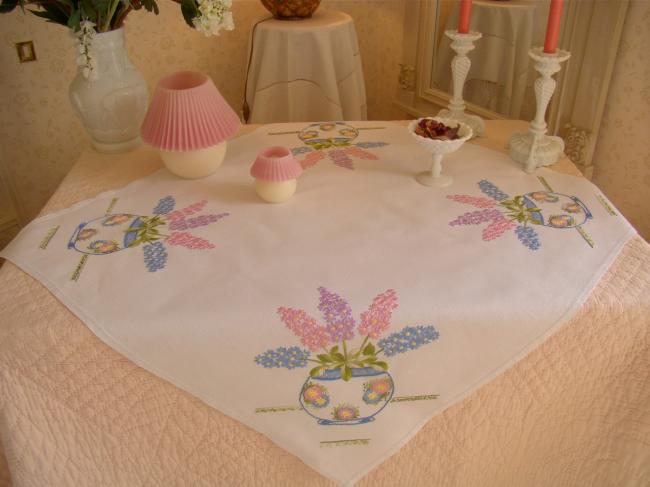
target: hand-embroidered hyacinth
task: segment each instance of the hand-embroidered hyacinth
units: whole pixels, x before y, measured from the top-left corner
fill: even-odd
[[[378,341],[378,346],[382,348],[384,353],[388,357],[407,352],[411,350],[415,350],[438,339],[439,335],[438,331],[432,326],[407,326],[399,332],[394,333]]]
[[[481,209],[461,215],[449,223],[450,226],[488,224],[482,231],[483,242],[493,240],[513,229],[519,241],[530,250],[537,250],[542,246],[537,231],[531,227],[572,228],[577,228],[592,217],[591,213],[578,198],[548,191],[535,191],[509,199],[508,195],[492,183],[486,180],[481,180],[478,184],[480,190],[491,199],[467,195],[451,195],[446,197],[457,202],[471,205]]]
[[[301,161],[301,166],[306,169],[327,158],[337,166],[347,169],[354,170],[354,158],[372,160],[378,159],[376,155],[365,149],[373,149],[387,146],[387,142],[353,142],[358,136],[359,130],[342,122],[328,122],[312,124],[303,129],[297,136],[307,145],[291,149],[294,156],[305,155]]]
[[[325,328],[329,335],[330,341],[336,343],[345,340],[351,340],[354,336],[354,331],[355,323],[350,306],[345,300],[338,295],[329,291],[323,287],[319,287],[320,298],[319,309],[323,315],[327,324]]]
[[[366,335],[373,339],[379,338],[383,332],[387,330],[390,325],[390,321],[393,310],[398,307],[396,292],[392,289],[375,297],[372,304],[368,310],[361,314],[361,323],[359,327],[359,331],[362,335]]]
[[[141,246],[143,251],[143,258],[145,266],[149,272],[157,272],[166,266],[168,255],[168,246],[179,246],[194,250],[213,249],[214,243],[185,231],[217,222],[228,215],[228,213],[197,215],[208,205],[206,200],[200,201],[181,209],[175,210],[176,201],[172,195],[161,198],[152,211],[153,216],[147,216],[124,213],[109,214],[79,225],[68,243],[68,248],[87,254],[98,255],[105,255],[130,248]]]
[[[283,368],[290,369],[306,367],[309,355],[309,351],[295,346],[291,347],[280,347],[274,350],[270,350],[255,357],[255,362],[265,368]]]
[[[394,382],[388,371],[389,364],[381,358],[382,354],[388,357],[418,349],[438,339],[440,333],[432,326],[409,326],[378,341],[378,349],[371,341],[379,338],[390,328],[393,312],[398,308],[398,297],[395,290],[389,289],[375,297],[367,310],[363,312],[357,322],[349,302],[340,295],[320,286],[318,308],[322,315],[325,323],[321,324],[304,310],[281,307],[277,311],[284,325],[294,333],[308,350],[296,346],[271,349],[256,356],[255,362],[265,368],[281,368],[292,369],[306,367],[310,362],[312,367],[300,393],[300,401],[305,411],[322,425],[341,424],[361,424],[371,421],[390,401],[394,392]],[[355,337],[360,340],[354,345]]]

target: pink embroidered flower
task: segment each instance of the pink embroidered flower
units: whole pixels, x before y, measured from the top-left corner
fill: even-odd
[[[300,338],[302,344],[306,346],[313,352],[317,351],[327,346],[329,342],[329,336],[325,328],[318,325],[314,319],[308,315],[305,311],[282,307],[278,309],[278,313],[285,324],[294,334]]]
[[[170,245],[181,246],[191,249],[195,249],[199,250],[204,249],[211,249],[215,247],[212,243],[207,240],[200,237],[194,236],[189,233],[185,232],[173,232],[170,236],[165,242]]]
[[[489,241],[499,237],[509,230],[513,229],[517,226],[516,222],[510,219],[505,218],[501,213],[499,218],[495,218],[488,226],[483,229],[482,234],[482,241]]]
[[[186,216],[189,216],[199,212],[206,206],[208,200],[203,200],[188,206],[182,209],[176,210],[166,214],[166,218],[170,221],[176,221],[185,219]]]
[[[359,410],[356,406],[347,404],[341,404],[343,405],[336,406],[332,412],[332,415],[335,420],[347,421],[355,419],[359,417]]]
[[[124,214],[118,214],[112,215],[107,217],[102,223],[103,226],[114,226],[119,225],[128,221],[132,218],[132,215]]]
[[[397,295],[394,290],[390,289],[376,296],[373,301],[368,310],[361,314],[361,322],[358,329],[360,335],[367,335],[373,339],[379,338],[383,332],[389,328],[392,312],[398,306]]]
[[[337,343],[343,340],[351,340],[354,336],[355,321],[353,317],[351,308],[347,301],[342,298],[338,295],[329,291],[323,287],[318,288],[320,295],[319,308],[327,324],[325,327],[329,335],[331,342]]]
[[[316,152],[310,152],[301,162],[302,169],[306,169],[315,165],[319,162],[325,158],[325,156],[321,150]]]
[[[376,155],[368,151],[358,147],[349,147],[346,151],[351,155],[356,157],[360,159],[369,160],[377,160],[378,158]]]
[[[448,195],[447,198],[457,202],[462,203],[469,204],[476,207],[485,209],[492,208],[497,204],[497,201],[489,198],[481,197],[476,197],[468,195]]]
[[[91,238],[99,232],[95,229],[91,228],[83,228],[79,233],[77,237],[77,240],[81,241],[90,239]]]

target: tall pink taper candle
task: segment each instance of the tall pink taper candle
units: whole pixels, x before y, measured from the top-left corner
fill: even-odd
[[[547,28],[544,46],[544,53],[554,54],[556,50],[558,37],[560,29],[562,10],[564,0],[551,0],[548,19]]]
[[[459,33],[468,33],[470,24],[470,16],[472,4],[472,0],[460,0],[460,9],[458,27],[457,29]]]

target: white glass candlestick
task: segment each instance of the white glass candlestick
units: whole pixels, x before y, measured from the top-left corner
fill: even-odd
[[[530,49],[529,54],[535,62],[535,68],[541,75],[535,82],[534,87],[536,98],[536,115],[531,124],[528,132],[516,132],[510,137],[508,144],[511,158],[523,165],[526,172],[531,173],[538,167],[552,164],[556,162],[564,150],[564,141],[560,137],[546,135],[547,125],[545,118],[546,111],[555,89],[556,83],[552,76],[561,70],[560,64],[570,58],[570,53],[559,49],[553,54],[544,53],[541,47]]]
[[[463,98],[463,90],[466,79],[470,69],[471,62],[466,54],[474,49],[474,42],[482,37],[482,34],[478,32],[460,33],[455,30],[446,30],[444,34],[452,40],[451,47],[456,53],[451,63],[453,86],[452,97],[447,109],[441,110],[437,116],[452,119],[466,124],[472,128],[474,136],[479,136],[484,134],[484,122],[482,118],[478,116],[465,113],[465,104]]]

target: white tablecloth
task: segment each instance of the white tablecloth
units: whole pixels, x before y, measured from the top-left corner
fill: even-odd
[[[1,253],[41,281],[110,346],[138,364],[266,436],[327,477],[349,486],[403,446],[430,418],[504,370],[540,344],[574,313],[633,232],[626,221],[606,209],[596,188],[583,179],[542,170],[529,176],[504,155],[469,144],[445,159],[445,172],[455,177],[453,186],[443,191],[417,185],[412,175],[429,164],[429,157],[399,125],[333,124],[269,126],[229,144],[227,162],[209,179],[182,181],[163,170],[128,186],[34,221]],[[248,168],[259,148],[277,144],[298,149],[306,169],[294,200],[278,206],[265,205],[253,196]],[[325,156],[305,165],[314,152]],[[346,155],[350,164],[339,164]]]
[[[311,18],[298,21],[286,21],[270,19],[258,23],[254,29],[246,94],[246,99],[251,111],[249,119],[250,123],[295,122],[322,120],[367,120],[365,85],[355,26],[350,15],[335,10],[319,9]]]
[[[520,119],[527,86],[532,84],[535,78],[529,58],[528,52],[533,43],[539,43],[538,37],[543,34],[543,23],[546,19],[544,6],[547,1],[519,1],[505,2],[478,0],[473,3],[471,22],[471,30],[481,32],[484,36],[475,43],[475,48],[469,55],[472,63],[465,87],[464,96],[466,101],[472,102],[512,118]],[[451,72],[450,63],[455,53],[450,49],[451,40],[443,35],[438,47],[433,77],[433,84],[440,89],[449,91],[451,87]],[[445,29],[456,29],[458,18],[458,8],[454,8],[446,23]]]

